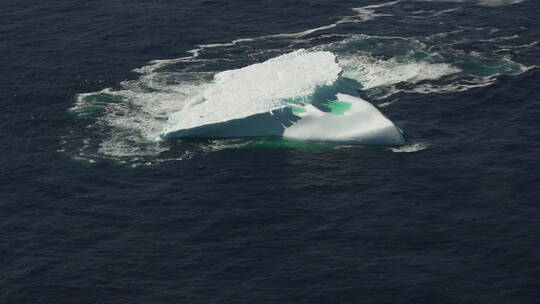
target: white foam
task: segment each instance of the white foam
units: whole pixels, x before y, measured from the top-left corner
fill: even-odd
[[[302,38],[317,32],[334,28],[343,23],[357,23],[374,20],[379,17],[386,17],[393,16],[393,14],[379,14],[374,12],[380,8],[392,6],[399,3],[399,0],[374,5],[370,5],[350,9],[357,14],[350,16],[342,16],[336,22],[303,31],[292,33],[285,33],[266,35],[255,37],[236,39],[232,41],[223,43],[214,43],[198,45],[197,48],[187,51],[191,56],[174,59],[154,60],[148,65],[134,70],[135,72],[144,73],[148,73],[167,65],[185,61],[192,61],[199,57],[200,53],[205,50],[208,49],[233,46],[240,43],[249,42],[275,38]]]
[[[492,84],[496,81],[496,76],[487,76],[478,78],[472,81],[456,81],[452,83],[448,84],[439,85],[431,84],[424,84],[416,86],[410,90],[406,90],[405,92],[411,92],[423,94],[436,93],[449,93],[466,91],[475,88],[484,87]]]
[[[400,62],[394,59],[386,60],[379,60],[366,56],[348,56],[339,59],[339,64],[343,67],[344,71],[343,76],[354,79],[360,82],[365,90],[381,86],[386,86],[404,82],[416,83],[422,80],[434,80],[450,74],[460,72],[460,69],[449,64],[441,63],[415,62],[417,61]]]
[[[416,143],[407,145],[404,146],[391,148],[391,151],[397,153],[411,153],[421,151],[427,149],[429,146],[427,144],[419,143]]]
[[[191,100],[191,105],[169,116],[168,122],[163,130],[164,136],[175,131],[224,122],[274,110],[282,107],[288,103],[287,99],[312,95],[317,87],[333,84],[342,70],[337,63],[334,55],[329,52],[309,52],[305,50],[299,50],[269,60],[265,62],[251,65],[240,69],[226,71],[216,74],[212,83],[208,84],[201,94],[194,96]]]
[[[207,73],[189,73],[185,72],[175,73],[161,73],[151,72],[143,75],[137,81],[123,81],[121,90],[106,89],[99,92],[80,94],[71,110],[75,114],[85,117],[93,117],[92,109],[99,109],[100,114],[96,119],[87,129],[99,132],[102,137],[96,142],[93,137],[90,143],[86,138],[80,149],[81,156],[87,155],[86,151],[97,151],[100,156],[120,158],[139,157],[146,155],[156,155],[169,149],[167,146],[154,140],[158,137],[169,114],[173,113],[183,108],[184,100],[198,93],[207,78]]]
[[[479,0],[478,3],[479,5],[495,7],[521,3],[527,1],[525,0]]]
[[[528,0],[418,0],[416,1],[431,2],[440,1],[444,2],[461,3],[474,2],[479,5],[483,6],[492,7],[498,7],[516,4],[522,3]]]
[[[310,97],[319,87],[332,85],[338,78],[341,71],[333,53],[322,51],[311,52],[304,50],[300,50],[239,69],[226,71],[216,74],[213,81],[207,85],[201,93],[191,98],[191,102],[181,110],[171,115],[162,133],[162,137],[171,138],[197,137],[226,138],[275,135],[297,140],[344,142],[353,142],[357,144],[376,145],[380,144],[395,145],[403,144],[404,140],[400,130],[371,104],[359,98],[342,94],[337,95],[338,100],[346,103],[350,107],[343,113],[325,112],[310,104]],[[293,101],[299,97],[309,97],[302,100],[309,104],[299,104]],[[302,109],[296,113],[289,108],[293,105]]]

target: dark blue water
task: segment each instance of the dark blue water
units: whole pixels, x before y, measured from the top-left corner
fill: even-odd
[[[0,303],[491,303],[540,303],[540,128],[540,44],[540,3],[536,1],[400,1],[393,3],[370,1],[122,1],[3,1],[0,6],[0,173]],[[168,115],[200,84],[210,81],[213,74],[259,62],[299,49],[333,51],[348,76],[359,82],[363,96],[377,106],[404,131],[407,141],[403,147],[368,147],[289,142],[273,138],[218,140],[176,140],[157,142],[152,139]]]

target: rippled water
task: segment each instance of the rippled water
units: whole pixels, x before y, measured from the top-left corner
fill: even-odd
[[[0,212],[2,238],[0,244],[0,303],[243,303],[266,302],[293,303],[533,303],[540,298],[540,241],[538,196],[540,87],[539,2],[534,0],[422,1],[232,1],[73,1],[27,2],[6,1],[0,11],[0,50],[2,90]],[[215,83],[215,74],[247,66],[299,50],[332,52],[342,70],[339,81],[376,106],[406,134],[404,146],[376,147],[318,142],[301,142],[274,137],[167,140],[159,138],[171,113],[189,110],[189,105]],[[240,103],[256,88],[247,78],[245,86],[236,89]]]

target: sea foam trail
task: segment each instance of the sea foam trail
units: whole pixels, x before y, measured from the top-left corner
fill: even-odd
[[[504,6],[508,5],[521,3],[527,1],[525,0],[481,0],[478,2],[480,5],[487,6],[494,6],[492,7],[500,6]]]

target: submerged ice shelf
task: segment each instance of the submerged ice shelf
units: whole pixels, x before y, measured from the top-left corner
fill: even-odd
[[[279,136],[299,140],[306,140],[356,143],[370,145],[402,145],[404,141],[401,131],[376,108],[368,102],[356,97],[337,92],[335,85],[342,71],[334,55],[326,51],[310,52],[303,49],[239,69],[226,71],[216,74],[213,81],[202,92],[191,100],[184,109],[170,115],[161,136],[163,138],[230,138],[264,136]],[[328,92],[336,91],[332,96],[336,99],[320,100],[312,98],[325,87]]]

